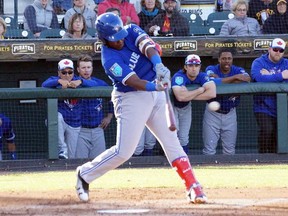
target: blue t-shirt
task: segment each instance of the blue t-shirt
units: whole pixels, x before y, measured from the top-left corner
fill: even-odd
[[[281,72],[287,69],[288,69],[288,59],[284,58],[282,58],[279,62],[275,63],[271,61],[270,60],[268,56],[269,54],[267,53],[258,58],[253,61],[251,68],[251,73],[253,82],[272,82],[276,83],[287,82],[287,80],[283,80],[283,78]],[[264,113],[270,116],[275,117],[277,116],[276,96],[272,95],[267,95],[261,94],[263,95],[254,95],[253,98],[254,102],[253,104],[253,108],[254,112],[257,112]],[[263,75],[259,72],[263,69],[267,69],[265,70],[269,71],[270,75]]]
[[[59,99],[58,102],[58,110],[62,115],[64,120],[69,126],[74,127],[80,127],[81,125],[81,120],[82,104],[82,100],[78,98],[71,98],[67,99]],[[61,78],[57,76],[52,76],[42,83],[42,87],[51,88],[62,88],[61,84],[58,83],[58,80]],[[82,80],[82,85],[78,86],[79,88],[84,87],[93,87],[97,86],[97,82],[92,79],[91,80],[87,80],[82,78],[78,76],[74,76],[72,79],[73,81],[76,80]]]
[[[246,74],[249,76],[247,72],[246,72],[244,68],[233,65],[232,65],[229,73],[227,74],[222,73],[221,70],[220,65],[219,64],[215,65],[211,65],[206,68],[205,72],[208,74],[212,73],[217,74],[220,79],[214,79],[216,80],[215,82],[217,86],[219,84],[219,80],[223,79],[221,78],[230,77],[239,74]],[[232,108],[234,108],[238,106],[240,102],[240,96],[236,95],[219,95],[221,96],[217,96],[217,97],[207,101],[208,102],[214,101],[218,101],[220,103],[221,111],[229,112]]]
[[[171,82],[171,86],[185,86],[195,84],[199,84],[202,86],[211,81],[210,77],[205,73],[201,72],[198,74],[195,80],[191,80],[188,78],[186,73],[185,73],[182,69],[177,72],[176,72],[172,78]],[[180,108],[182,108],[188,105],[189,101],[185,102],[182,102],[178,101],[174,95],[173,93],[174,106]]]
[[[114,89],[121,92],[137,91],[133,88],[124,84],[127,79],[132,75],[136,73],[140,79],[151,81],[155,80],[156,74],[153,69],[153,65],[149,59],[145,55],[141,53],[137,45],[139,38],[145,37],[149,37],[146,32],[136,25],[132,24],[125,26],[125,27],[128,32],[128,36],[124,40],[124,47],[120,50],[113,49],[103,45],[101,52],[101,59],[105,72],[112,81]]]
[[[101,124],[102,119],[104,118],[103,107],[103,99],[101,98],[88,98],[86,99],[82,99],[82,107],[81,122],[81,126],[90,128],[97,127]],[[105,81],[98,79],[94,77],[91,77],[92,80],[95,81],[97,86],[108,86],[108,85]],[[109,100],[108,111],[109,113],[113,113],[113,103]]]

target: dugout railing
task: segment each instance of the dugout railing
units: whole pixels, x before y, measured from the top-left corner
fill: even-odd
[[[0,107],[0,111],[3,112],[11,118],[15,129],[17,150],[19,155],[19,159],[58,159],[57,142],[58,142],[57,105],[58,98],[91,98],[100,97],[109,100],[111,93],[112,87],[96,87],[94,88],[70,89],[61,90],[57,89],[35,88],[19,89],[21,88],[7,88],[1,89],[0,96],[1,100]],[[288,83],[249,83],[247,84],[224,84],[217,87],[217,94],[224,94],[241,95],[241,101],[240,105],[237,109],[238,121],[238,137],[236,147],[236,154],[252,154],[257,153],[257,125],[253,115],[252,104],[252,95],[265,93],[270,94],[276,94],[277,100],[277,125],[278,149],[277,154],[288,153],[288,138],[287,133],[288,129],[287,116],[287,101]],[[205,104],[205,101],[192,101],[192,123],[189,146],[191,155],[201,155],[202,144],[201,135],[201,122]],[[107,148],[115,144],[116,128],[115,118],[105,133]],[[221,146],[220,144],[217,153],[221,156]],[[190,86],[189,89],[197,88],[195,86]],[[159,149],[159,145],[154,151]],[[5,155],[5,148],[3,152]]]

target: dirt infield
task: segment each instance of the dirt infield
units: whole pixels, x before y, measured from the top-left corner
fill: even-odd
[[[95,189],[90,191],[90,201],[87,203],[80,203],[73,190],[65,191],[57,191],[33,193],[26,192],[24,193],[12,192],[6,193],[0,192],[0,215],[55,215],[136,215],[215,215],[224,216],[239,215],[252,216],[288,215],[288,188],[258,189],[216,189],[205,188],[209,201],[206,205],[196,205],[187,203],[183,190],[172,188],[141,188],[135,189]]]

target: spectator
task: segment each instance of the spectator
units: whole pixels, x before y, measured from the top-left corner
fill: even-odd
[[[10,118],[1,113],[0,116],[0,162],[3,158],[2,157],[3,143],[3,139],[5,139],[7,146],[7,147],[9,154],[9,158],[12,160],[16,160],[17,158],[16,150],[16,146],[14,141],[15,135]]]
[[[81,121],[81,99],[73,99],[58,99],[58,139],[59,157],[60,159],[75,158],[76,150],[78,135],[80,131]],[[73,62],[68,59],[62,59],[58,64],[58,76],[52,76],[42,83],[42,87],[62,89],[70,88],[87,87],[91,87],[96,86],[95,81],[92,81],[81,78],[74,75],[74,69]]]
[[[25,8],[23,20],[24,24],[24,29],[27,30],[31,31],[34,35],[35,37],[39,37],[42,30],[53,28],[58,28],[60,27],[57,16],[52,7],[48,2],[47,0],[34,0],[33,4],[29,5]]]
[[[113,116],[113,106],[111,100],[109,103],[109,109],[108,113],[106,117],[104,117],[103,109],[102,98],[95,98],[91,99],[82,99],[81,129],[78,138],[76,152],[76,158],[95,158],[104,151],[105,151],[106,147],[104,131],[110,123]],[[98,86],[108,86],[108,84],[102,80],[96,78],[91,76],[93,71],[93,61],[91,57],[87,55],[84,55],[78,58],[77,65],[77,70],[81,78],[87,80],[92,80],[96,82]]]
[[[6,32],[7,28],[7,26],[5,21],[1,16],[0,18],[0,40],[5,38],[4,37],[4,36]]]
[[[189,24],[187,19],[181,15],[177,7],[178,2],[176,1],[178,0],[164,0],[163,7],[164,5],[165,13],[159,14],[145,27],[145,31],[150,35],[155,36],[161,35],[159,36],[188,36],[189,34]]]
[[[141,12],[137,14],[140,20],[140,24],[139,26],[144,30],[147,25],[147,24],[151,22],[155,16],[156,17],[158,14],[162,13],[166,12],[165,11],[161,9],[161,2],[158,0],[141,0]]]
[[[119,9],[117,8],[109,8],[105,11],[107,12],[111,12],[114,13],[118,16],[121,17],[121,13]]]
[[[275,1],[277,0],[250,0],[249,3],[249,8],[247,13],[248,17],[254,18],[257,20],[261,27],[262,28],[265,21],[268,17],[275,13],[276,9],[276,5]]]
[[[156,139],[149,129],[146,126],[143,131],[139,142],[134,153],[134,156],[152,156],[153,154],[153,149],[156,144]]]
[[[72,2],[72,0],[53,0],[53,4],[52,5],[56,14],[65,14],[69,9],[73,7]]]
[[[259,24],[256,19],[247,16],[248,3],[244,0],[238,0],[233,4],[232,9],[233,12],[235,16],[231,19],[228,19],[223,25],[220,32],[220,36],[227,36],[231,35],[240,36],[253,36],[261,34],[261,29]]]
[[[76,14],[73,14],[69,21],[68,29],[66,33],[63,36],[63,38],[78,39],[92,39],[92,36],[87,33],[87,28],[85,19],[83,15],[79,13],[74,13]]]
[[[98,15],[105,13],[108,8],[119,8],[119,9],[121,13],[121,18],[125,26],[126,25],[132,23],[139,25],[140,21],[135,8],[134,6],[135,5],[128,2],[129,1],[117,0],[105,0],[99,4],[98,7]]]
[[[264,94],[262,95],[254,95],[254,101],[253,108],[255,117],[258,125],[258,147],[259,153],[277,153],[277,104],[275,95]],[[253,61],[251,68],[251,72],[252,78],[254,82],[268,82],[280,83],[288,81],[288,60],[283,57],[286,45],[286,44],[283,40],[279,38],[275,38],[272,43],[268,50],[268,53],[261,56]]]
[[[82,14],[85,19],[87,27],[88,28],[95,28],[95,23],[97,16],[95,11],[87,7],[86,6],[86,0],[73,0],[73,7],[68,10],[65,14],[64,19],[64,23],[65,29],[69,29],[68,28],[69,21],[73,14],[78,13]]]
[[[287,1],[285,0],[278,0],[277,3],[277,9],[274,14],[269,17],[265,22],[263,26],[263,33],[266,34],[287,34],[288,32],[288,20],[287,5]]]
[[[199,56],[194,54],[186,56],[185,63],[183,69],[179,70],[172,78],[172,88],[174,96],[174,108],[178,131],[177,132],[178,138],[182,147],[187,154],[189,153],[189,133],[192,121],[192,113],[191,100],[208,100],[212,98],[216,97],[216,87],[214,81],[210,80],[206,73],[200,72],[201,66],[201,61]],[[192,84],[200,84],[201,87],[190,91],[185,87]]]
[[[235,154],[235,150],[237,134],[237,121],[236,108],[240,102],[240,97],[235,95],[224,95],[222,96],[217,96],[216,98],[209,101],[218,101],[220,104],[220,109],[216,111],[211,111],[206,104],[206,106],[203,118],[203,140],[204,144],[203,153],[207,155],[214,155],[216,152],[216,150],[219,139],[222,141],[223,153],[224,154],[232,155]],[[233,83],[250,82],[250,77],[243,68],[233,65],[233,51],[228,48],[223,48],[219,50],[218,58],[219,64],[215,65],[211,65],[206,68],[206,73],[211,77],[213,77],[216,84],[223,83]]]

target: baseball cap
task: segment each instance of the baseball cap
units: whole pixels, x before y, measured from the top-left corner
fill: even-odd
[[[280,2],[282,2],[286,4],[287,4],[287,1],[285,0],[278,0],[277,2],[277,6]]]
[[[74,66],[72,61],[68,59],[61,59],[63,60],[59,61],[58,66],[58,70],[62,70],[68,68],[74,69]]]
[[[194,64],[199,65],[201,64],[201,60],[199,56],[194,54],[190,55],[188,55],[185,60],[185,65],[189,65]]]
[[[285,41],[280,38],[275,38],[272,42],[271,47],[274,48],[280,48],[284,50],[285,50],[286,45]]]

